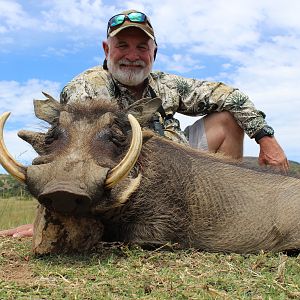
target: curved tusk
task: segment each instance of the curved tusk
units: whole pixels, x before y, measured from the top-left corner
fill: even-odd
[[[10,154],[7,149],[4,142],[3,133],[4,126],[6,121],[10,114],[10,112],[4,112],[0,117],[0,162],[4,169],[14,177],[20,181],[24,183],[26,178],[25,175],[26,171],[26,167],[21,164],[14,159]]]
[[[128,117],[132,130],[132,138],[130,147],[128,151],[125,156],[119,164],[110,171],[107,178],[105,182],[105,188],[109,189],[115,186],[120,181],[125,178],[134,166],[140,154],[142,147],[142,133],[141,128],[139,123],[133,115],[129,114]]]

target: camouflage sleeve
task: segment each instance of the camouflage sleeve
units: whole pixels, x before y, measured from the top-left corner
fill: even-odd
[[[60,97],[60,102],[63,103],[78,101],[82,101],[90,99],[109,98],[109,95],[107,85],[107,73],[100,67],[94,67],[80,74],[73,79],[65,86],[61,92]]]
[[[220,82],[213,82],[191,79],[187,79],[179,76],[169,75],[171,80],[171,88],[176,91],[179,96],[179,105],[178,112],[188,115],[205,115],[214,112],[227,111],[231,113],[251,139],[260,129],[266,125],[265,116],[263,112],[256,109],[250,100],[249,97],[237,89],[226,85]]]

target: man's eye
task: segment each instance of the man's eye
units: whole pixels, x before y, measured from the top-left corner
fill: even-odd
[[[149,49],[146,45],[139,45],[138,48],[139,49],[143,51],[145,51]]]
[[[124,49],[128,46],[125,44],[121,44],[117,46],[117,48]]]

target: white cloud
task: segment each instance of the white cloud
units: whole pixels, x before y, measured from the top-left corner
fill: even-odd
[[[12,116],[16,116],[18,118],[34,114],[33,113],[33,105],[32,103],[33,99],[43,99],[44,97],[41,92],[43,91],[53,95],[53,97],[58,97],[60,89],[60,84],[56,82],[48,81],[44,81],[37,79],[31,79],[23,83],[15,81],[0,81],[0,111],[12,111]]]
[[[23,8],[18,2],[19,1],[7,0],[0,0],[0,33],[3,33],[23,28],[33,27],[35,25],[35,21],[25,12]]]
[[[101,31],[105,32],[107,23],[108,16],[113,15],[115,11],[115,5],[106,5],[100,0],[67,0],[63,1],[57,0],[47,1],[46,2],[41,12],[43,22],[41,28],[43,30],[53,32],[70,32],[74,35],[77,35],[79,30],[80,33],[84,33],[89,36],[93,33]],[[72,31],[76,28],[77,31]]]
[[[300,27],[300,21],[299,17],[297,13],[300,8],[300,2],[297,0],[282,1],[282,0],[270,0],[266,1],[263,1],[263,5],[265,10],[265,14],[267,19],[268,24],[272,24],[273,28],[283,27],[289,30],[294,31],[299,31]]]
[[[1,47],[0,52],[14,52],[17,44],[18,49],[35,48],[45,45],[45,49],[49,48],[58,55],[65,55],[76,52],[84,47],[88,44],[93,43],[98,39],[102,40],[106,38],[106,29],[108,17],[114,14],[118,11],[113,4],[106,5],[100,0],[70,0],[62,1],[56,0],[50,1],[46,0],[24,4],[20,1],[0,0],[0,43]],[[47,51],[44,55],[48,55]]]
[[[161,53],[158,56],[158,62],[163,64],[165,70],[169,71],[173,71],[181,73],[185,73],[194,70],[199,70],[204,68],[204,66],[200,65],[198,60],[194,59],[190,55],[186,54],[174,54],[170,56],[165,55]]]
[[[103,27],[107,21],[107,16],[112,12],[114,7],[103,5],[101,0],[69,0],[61,1],[57,0],[49,1],[41,1],[40,3],[25,5],[22,6],[21,1],[11,0],[0,0],[0,33],[17,30],[24,28],[29,28],[35,31],[54,31],[59,32],[70,31],[74,28],[80,28],[81,31],[87,31],[98,30]],[[37,15],[33,12],[39,11]]]
[[[300,100],[297,93],[300,77],[300,41],[291,36],[278,36],[270,42],[262,43],[248,56],[246,52],[243,56],[243,59],[238,60],[239,65],[234,74],[227,74],[228,78],[233,84],[246,92],[253,100],[257,107],[265,111],[269,119],[274,125],[280,127],[294,122],[293,130],[300,140],[299,133],[296,132],[295,128],[300,127],[299,113],[300,109]]]
[[[37,156],[37,155],[30,145],[18,138],[17,133],[20,129],[43,131],[45,124],[34,116],[33,107],[33,99],[43,99],[45,98],[40,91],[44,91],[58,98],[60,87],[59,82],[43,81],[35,79],[31,79],[24,83],[20,83],[15,81],[0,81],[0,112],[10,111],[11,115],[7,120],[4,131],[4,138],[6,146],[13,157],[25,164],[31,163],[32,159]],[[3,173],[2,169],[0,169],[0,173]]]

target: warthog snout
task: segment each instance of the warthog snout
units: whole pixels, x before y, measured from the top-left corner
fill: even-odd
[[[61,213],[83,215],[89,212],[92,202],[92,201],[88,194],[84,191],[76,186],[64,183],[59,183],[57,184],[47,185],[44,191],[40,194],[38,198],[39,202],[45,206],[49,209],[54,210]]]

